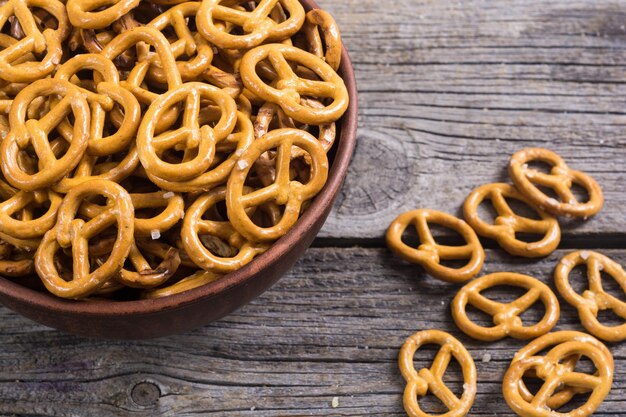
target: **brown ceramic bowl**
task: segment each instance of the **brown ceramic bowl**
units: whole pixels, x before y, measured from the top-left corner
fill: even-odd
[[[344,80],[350,96],[350,106],[338,124],[338,138],[331,153],[331,167],[327,183],[291,231],[272,245],[269,250],[241,269],[215,282],[180,294],[153,300],[85,302],[60,299],[50,294],[37,291],[0,277],[0,302],[11,309],[33,320],[66,332],[87,336],[114,339],[135,339],[156,337],[179,333],[207,324],[226,315],[260,295],[279,279],[290,268],[309,246],[323,225],[344,180],[356,141],[357,111],[357,94],[354,73],[348,54],[344,48],[339,73]],[[311,0],[300,0],[307,10],[319,7]]]

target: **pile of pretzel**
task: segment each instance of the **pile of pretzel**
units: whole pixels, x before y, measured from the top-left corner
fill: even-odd
[[[348,91],[337,73],[341,60],[341,42],[338,27],[330,15],[320,9],[306,12],[297,0],[215,0],[193,1],[165,0],[4,0],[0,6],[0,158],[3,177],[0,186],[0,276],[23,277],[36,273],[48,290],[57,296],[75,299],[106,296],[131,286],[131,296],[156,297],[176,293],[208,283],[245,265],[293,227],[299,217],[326,182],[329,165],[327,156],[336,136],[335,123],[348,107]]]
[[[531,148],[522,150],[511,156],[509,171],[513,184],[501,183],[483,185],[474,190],[466,200],[463,209],[466,222],[448,214],[432,210],[417,210],[402,214],[389,227],[387,237],[389,247],[406,260],[422,265],[431,276],[448,282],[461,283],[469,281],[456,295],[451,304],[452,316],[459,330],[478,340],[493,342],[508,336],[519,339],[534,340],[515,355],[503,379],[503,396],[512,410],[522,417],[589,416],[597,409],[611,389],[614,369],[612,354],[599,339],[610,342],[626,341],[626,323],[616,326],[603,323],[597,315],[603,310],[610,310],[626,321],[626,303],[603,290],[601,270],[611,276],[626,291],[626,273],[618,263],[599,253],[584,250],[572,252],[561,259],[554,272],[555,286],[564,299],[577,309],[583,326],[591,335],[575,331],[550,332],[558,322],[560,311],[558,299],[548,285],[531,276],[510,272],[494,273],[472,280],[482,269],[485,254],[477,234],[493,239],[509,254],[529,258],[545,257],[556,249],[560,240],[560,228],[557,216],[576,217],[585,219],[598,213],[603,205],[602,190],[594,179],[585,173],[570,169],[560,156],[546,149]],[[469,412],[476,394],[477,374],[474,362],[470,354],[458,340],[449,334],[438,330],[424,330],[410,337],[400,351],[399,366],[407,384],[404,395],[404,406],[410,417],[429,416],[419,406],[418,399],[431,392],[450,410],[447,415],[464,416]],[[453,356],[461,366],[465,384],[462,396],[458,397],[443,383],[443,376]],[[442,345],[431,368],[415,371],[412,357],[421,346],[432,343]],[[455,231],[466,241],[462,246],[439,245],[432,235],[429,224],[436,224]],[[492,299],[481,293],[494,287],[523,289],[524,294],[512,302],[504,303]],[[570,284],[569,275],[579,265],[587,266],[588,290],[578,294]],[[537,323],[525,324],[520,316],[538,302],[543,303],[544,315]],[[485,326],[473,321],[467,311],[468,305],[492,317],[493,326]],[[487,200],[497,214],[491,222],[480,217],[478,208]],[[415,248],[402,237],[409,225],[415,226],[420,244]],[[578,394],[586,395],[585,401],[568,412],[556,412]],[[590,360],[595,368],[594,374],[577,371],[577,364],[582,358]],[[514,199],[535,213],[533,217],[517,213],[511,203]],[[542,387],[533,393],[524,383],[525,378],[540,379]],[[574,194],[574,185],[583,188],[587,194],[584,202]],[[461,267],[445,266],[441,261],[463,261]],[[548,165],[547,172],[535,167],[537,163]],[[538,236],[536,240],[524,239],[523,234]]]

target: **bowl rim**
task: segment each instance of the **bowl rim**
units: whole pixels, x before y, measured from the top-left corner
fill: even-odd
[[[253,279],[258,271],[271,267],[273,262],[297,243],[323,214],[326,207],[332,204],[344,181],[356,143],[356,135],[358,112],[357,92],[355,74],[348,52],[342,43],[341,64],[338,72],[346,85],[350,101],[348,108],[338,123],[339,134],[335,154],[329,173],[327,182],[310,206],[288,233],[272,244],[268,250],[240,269],[225,275],[218,280],[184,292],[160,298],[124,301],[106,300],[93,302],[63,299],[48,293],[35,290],[0,276],[0,295],[29,306],[63,314],[80,314],[86,316],[110,317],[151,315],[193,304],[215,297],[233,287],[240,286]],[[312,0],[300,0],[307,11],[320,7]]]

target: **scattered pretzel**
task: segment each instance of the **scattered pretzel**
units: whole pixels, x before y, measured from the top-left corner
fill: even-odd
[[[528,148],[517,152],[511,158],[509,168],[510,175],[518,190],[539,208],[550,212],[555,215],[566,215],[587,218],[593,216],[601,210],[603,203],[603,196],[601,188],[593,178],[582,172],[571,170],[560,156],[550,150],[539,148]],[[579,202],[573,193],[571,188],[575,184],[584,188],[588,194],[588,201],[584,203]],[[540,161],[551,165],[551,170],[549,174],[531,168],[527,165],[534,161]],[[538,186],[551,188],[557,195],[559,200],[546,195]]]
[[[441,280],[458,283],[470,280],[480,272],[484,261],[484,251],[477,236],[470,226],[462,220],[448,214],[428,209],[420,209],[401,214],[390,225],[386,235],[387,244],[391,250],[409,262],[417,263],[423,266],[430,275]],[[437,244],[434,239],[428,225],[430,223],[437,224],[455,231],[463,237],[466,243],[462,246],[449,246]],[[416,228],[421,244],[416,248],[410,247],[402,241],[402,235],[411,223]],[[441,264],[441,260],[464,260],[468,260],[467,264],[460,268],[447,267]]]
[[[459,417],[467,415],[474,401],[476,393],[477,374],[474,362],[470,354],[462,344],[450,334],[437,330],[424,330],[416,333],[406,340],[401,349],[398,360],[401,373],[407,384],[404,391],[403,402],[405,410],[410,417],[432,417],[421,409],[418,402],[418,397],[424,397],[430,392],[438,398],[449,410],[444,416]],[[461,367],[464,381],[462,397],[458,398],[443,382],[443,377],[453,356]],[[414,355],[424,344],[437,344],[441,346],[430,368],[424,368],[418,371],[414,367]]]
[[[457,294],[452,303],[452,316],[459,329],[473,338],[484,341],[495,341],[508,336],[520,339],[529,339],[538,337],[548,332],[555,326],[558,319],[560,310],[557,298],[548,286],[536,279],[526,275],[506,272],[487,275],[472,281],[464,286]],[[528,290],[523,296],[510,303],[502,303],[489,299],[480,293],[495,286],[509,286],[520,287]],[[524,326],[520,315],[538,301],[542,301],[545,308],[545,314],[539,322],[530,326]],[[468,317],[466,309],[468,304],[473,306],[491,316],[495,326],[489,327],[481,326],[475,323]]]
[[[602,324],[598,318],[599,310],[610,310],[626,321],[626,304],[618,298],[608,293],[603,289],[601,271],[613,277],[624,291],[626,291],[626,273],[621,265],[606,256],[593,251],[584,250],[573,252],[562,258],[556,268],[554,275],[555,283],[558,291],[569,304],[577,308],[582,324],[591,334],[605,341],[616,342],[626,340],[626,323],[616,326],[609,326]],[[589,289],[584,291],[582,295],[577,293],[572,287],[569,280],[569,275],[575,267],[582,264],[586,266]]]

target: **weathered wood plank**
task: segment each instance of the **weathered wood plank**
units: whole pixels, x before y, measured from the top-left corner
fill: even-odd
[[[565,231],[568,236],[594,237],[609,232],[626,241],[626,220],[622,208],[626,203],[624,190],[626,150],[625,124],[626,65],[626,2],[614,0],[554,2],[515,0],[500,2],[473,0],[459,2],[420,0],[400,0],[387,7],[373,0],[335,2],[323,0],[319,3],[332,12],[338,20],[357,71],[360,107],[359,144],[342,194],[321,236],[333,239],[364,239],[381,237],[390,221],[400,212],[417,207],[430,207],[457,214],[462,201],[472,189],[487,182],[505,181],[508,156],[524,146],[546,146],[562,154],[572,167],[589,172],[602,184],[607,204],[599,216]]]
[[[204,415],[237,416],[326,415],[358,416],[373,415],[402,416],[401,396],[404,386],[396,364],[399,349],[405,339],[415,331],[434,327],[450,331],[466,343],[476,361],[479,376],[478,395],[471,415],[512,416],[500,395],[500,380],[512,356],[526,342],[506,340],[491,344],[474,342],[456,330],[449,313],[449,302],[458,287],[436,281],[422,273],[420,268],[400,261],[384,249],[348,249],[312,248],[292,272],[256,301],[217,323],[184,335],[139,342],[103,342],[66,335],[41,327],[0,307],[0,322],[3,336],[0,340],[0,415],[109,416],[123,415],[178,416]],[[562,252],[541,261],[512,260],[498,251],[488,251],[488,261],[483,273],[511,270],[533,275],[551,284],[552,269]],[[626,343],[610,346],[616,361],[616,376],[613,389],[597,416],[621,414],[626,406]],[[557,329],[582,329],[572,308],[562,303],[562,316]],[[626,250],[609,250],[607,254],[626,264]],[[459,374],[451,371],[450,382],[458,387]],[[426,365],[433,357],[419,356],[421,364]],[[339,406],[332,409],[331,401],[338,396]],[[489,362],[481,361],[486,352],[492,356]]]

